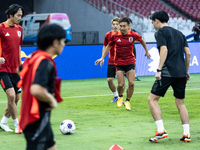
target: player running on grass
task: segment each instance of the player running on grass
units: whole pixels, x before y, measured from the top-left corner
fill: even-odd
[[[117,101],[118,99],[118,95],[114,81],[113,81],[116,75],[116,68],[114,58],[115,60],[115,46],[113,45],[110,50],[109,55],[108,63],[107,74],[107,79],[108,85],[111,91],[113,92],[114,96],[113,100],[111,101],[112,103]],[[116,17],[111,20],[111,25],[113,29],[114,30],[109,31],[105,36],[105,37],[104,41],[103,46],[104,44],[102,54],[104,53],[105,49],[105,48],[108,44],[108,43],[110,40],[112,36],[119,28],[119,19],[120,18]]]
[[[151,17],[152,23],[154,27],[157,31],[155,34],[155,38],[157,42],[157,46],[159,50],[160,54],[160,61],[158,67],[157,72],[155,76],[156,80],[153,86],[150,94],[148,100],[151,112],[154,119],[157,127],[157,131],[155,132],[155,136],[149,139],[150,142],[155,142],[168,136],[167,132],[165,131],[162,119],[162,115],[160,107],[158,103],[159,98],[164,96],[169,86],[173,86],[172,87],[174,91],[175,102],[180,114],[180,116],[183,126],[183,135],[180,141],[189,142],[191,141],[190,137],[189,126],[189,118],[187,110],[184,103],[185,91],[186,84],[190,77],[189,72],[188,74],[190,59],[190,52],[184,35],[179,31],[173,28],[168,26],[167,22],[168,22],[169,18],[168,14],[164,11],[156,11]],[[185,60],[184,57],[184,52],[185,54]]]
[[[123,102],[123,94],[125,82],[124,77],[125,72],[128,79],[127,97],[125,102],[124,103],[125,107],[127,110],[131,110],[130,100],[132,96],[134,90],[135,70],[134,71],[135,63],[135,58],[133,53],[133,49],[134,41],[140,41],[145,50],[145,56],[149,57],[150,59],[150,55],[146,46],[146,44],[141,35],[133,31],[128,30],[130,22],[128,18],[124,17],[119,20],[120,27],[120,31],[116,31],[111,38],[111,39],[106,47],[104,52],[101,58],[97,60],[96,60],[95,64],[102,63],[104,62],[104,59],[113,45],[116,45],[116,55],[115,62],[117,66],[117,73],[116,71],[117,76],[118,84],[117,88],[119,96],[117,103],[117,107],[121,107]]]

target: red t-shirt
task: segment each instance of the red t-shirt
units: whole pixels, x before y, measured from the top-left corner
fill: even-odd
[[[135,64],[135,57],[133,53],[134,40],[135,41],[140,41],[142,40],[142,36],[137,33],[133,31],[128,30],[128,33],[126,35],[122,35],[120,31],[115,32],[111,38],[111,39],[108,44],[111,46],[116,45],[116,52],[115,63],[118,65],[126,65]]]
[[[115,49],[115,45],[113,45],[110,50],[109,53],[109,55],[108,64],[113,65],[114,65],[115,61],[116,50]],[[112,31],[107,32],[107,35],[106,33],[103,45],[106,46],[108,45],[109,41],[110,41],[113,34],[115,33],[113,29]]]
[[[10,27],[6,22],[4,22],[0,24],[0,57],[4,57],[5,61],[5,63],[1,65],[0,66],[0,72],[4,71],[8,73],[16,73],[16,69],[20,66],[19,46],[23,44],[22,33],[22,28],[20,25],[16,25],[15,23],[14,27]]]

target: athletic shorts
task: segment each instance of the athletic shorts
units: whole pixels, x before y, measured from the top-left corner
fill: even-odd
[[[157,80],[155,81],[151,91],[152,94],[156,94],[155,95],[164,97],[165,94],[167,90],[170,86],[172,86],[174,93],[174,97],[181,99],[185,98],[185,91],[187,78],[186,77],[182,78],[165,77],[162,77],[161,80]]]
[[[116,66],[114,65],[108,65],[107,72],[107,78],[111,77],[115,78],[116,74]]]
[[[45,118],[44,116],[43,119],[43,121],[39,121],[39,124],[38,121],[28,125],[24,131],[23,129],[23,132],[27,142],[27,146],[26,150],[45,150],[55,145],[55,141],[54,137],[50,124],[50,122],[45,122],[45,120],[49,120],[46,118],[47,116],[47,114]],[[44,120],[45,123],[43,123]]]
[[[1,85],[4,90],[5,91],[10,88],[14,88],[16,94],[21,93],[21,88],[17,88],[17,84],[20,79],[19,75],[16,73],[10,73],[4,72],[0,72],[0,81]]]
[[[123,71],[125,72],[125,73],[131,70],[135,70],[135,64],[130,64],[132,65],[117,65],[117,71],[120,71],[118,70]]]

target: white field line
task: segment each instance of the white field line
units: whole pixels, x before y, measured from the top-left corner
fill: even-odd
[[[93,95],[79,96],[65,97],[61,97],[63,98],[67,98],[65,99],[72,98],[78,98],[91,97],[104,96],[109,96],[114,94],[103,94],[101,95]],[[186,89],[186,91],[195,90],[200,90],[200,88],[197,88],[193,89]],[[134,92],[134,94],[143,93],[150,93],[150,91],[148,92]],[[167,90],[170,91],[174,91],[172,90]],[[126,94],[125,92],[124,94]]]
[[[80,96],[76,96],[66,97],[61,97],[63,98],[67,98],[65,99],[72,98],[77,98],[90,97],[104,96],[109,96],[114,94],[103,94],[101,95],[92,95]],[[200,90],[200,88],[197,88],[193,89],[186,89],[186,91],[189,91]],[[150,91],[148,92],[134,92],[134,94],[146,93],[150,93]],[[0,101],[0,103],[5,103],[8,101],[3,100],[5,101]],[[170,91],[174,91],[172,90],[167,90]],[[124,94],[126,94],[125,92]],[[19,101],[21,101],[20,99]]]
[[[71,98],[78,98],[91,97],[104,96],[109,96],[114,94],[103,94],[101,95],[91,95],[81,96],[77,96],[65,97],[61,97],[64,98],[68,99]],[[200,90],[200,88],[196,88],[192,89],[186,89],[186,91],[196,90]],[[148,92],[134,92],[134,94],[146,93],[150,93],[150,91]],[[8,101],[0,101],[0,103],[5,103]],[[174,91],[172,90],[167,90],[170,91]],[[124,94],[126,94],[125,92]],[[21,101],[20,99],[19,101]]]

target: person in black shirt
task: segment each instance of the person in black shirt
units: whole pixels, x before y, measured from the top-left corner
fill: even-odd
[[[165,131],[162,119],[162,115],[160,107],[158,103],[159,98],[164,96],[169,86],[172,86],[174,92],[175,102],[180,114],[180,116],[183,126],[183,131],[184,129],[183,135],[180,141],[189,142],[191,141],[190,137],[189,126],[189,118],[187,110],[184,103],[185,94],[185,90],[186,84],[190,77],[189,72],[188,74],[190,59],[190,51],[187,44],[185,37],[181,32],[173,28],[168,26],[167,22],[168,22],[169,18],[168,14],[164,11],[156,11],[151,17],[152,23],[154,27],[157,31],[155,34],[155,38],[157,42],[157,46],[160,53],[160,59],[156,75],[155,76],[156,80],[153,86],[150,94],[148,100],[151,112],[157,126],[157,130],[154,137],[149,139],[150,142],[155,142],[168,136],[167,132]],[[185,53],[185,59],[183,58]]]
[[[51,58],[55,55],[60,55],[65,45],[65,40],[66,34],[64,29],[60,26],[56,24],[47,24],[42,27],[38,33],[37,42],[38,46],[38,50],[32,53],[30,58],[26,58],[20,72],[21,79],[17,86],[21,85],[23,89],[22,96],[22,103],[20,113],[20,118],[19,123],[20,127],[23,131],[25,138],[27,142],[26,150],[57,150],[54,137],[52,129],[50,123],[50,118],[51,110],[57,106],[58,99],[56,97],[56,93],[55,91],[59,81],[55,74],[57,74],[55,61]],[[55,93],[55,95],[52,94]]]
[[[194,41],[197,42],[199,41],[199,38],[200,30],[198,26],[198,24],[199,23],[195,22],[195,26],[193,27],[192,31],[194,31]]]

